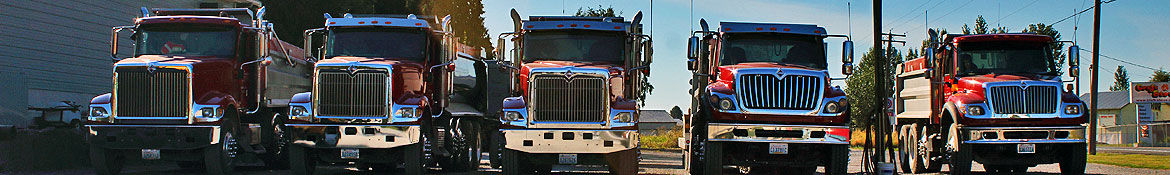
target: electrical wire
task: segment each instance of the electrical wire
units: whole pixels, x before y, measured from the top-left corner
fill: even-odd
[[[1138,64],[1127,61],[1120,59],[1101,54],[1095,53],[1090,50],[1082,48],[1080,50],[1091,54],[1095,54],[1105,58],[1120,62],[1139,67],[1151,70],[1152,71],[1157,71],[1161,69],[1157,69],[1143,65]]]

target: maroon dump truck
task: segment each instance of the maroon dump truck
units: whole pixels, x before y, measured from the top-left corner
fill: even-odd
[[[143,9],[143,17],[135,18],[133,26],[114,27],[111,39],[111,55],[117,61],[113,66],[113,92],[93,98],[87,123],[91,159],[97,174],[118,174],[127,158],[138,158],[150,160],[174,160],[181,168],[205,168],[209,174],[231,174],[234,165],[259,162],[276,167],[286,166],[282,123],[287,111],[288,99],[293,93],[306,91],[310,82],[307,76],[311,69],[300,48],[277,39],[271,24],[263,20],[264,8],[255,13],[248,9]],[[117,59],[118,33],[126,30],[133,31],[133,58]]]
[[[500,64],[512,71],[514,76],[512,96],[503,100],[499,121],[499,136],[494,141],[500,146],[502,170],[506,174],[526,174],[530,173],[547,174],[553,165],[607,165],[613,174],[636,174],[638,170],[638,120],[643,76],[648,76],[651,59],[651,46],[649,36],[642,33],[640,12],[630,21],[617,17],[530,16],[528,20],[523,20],[514,9],[511,14],[515,25],[515,32],[502,34],[497,53],[499,58],[510,57],[510,64]],[[504,38],[511,38],[515,50],[508,50],[503,46]]]
[[[914,173],[937,172],[943,163],[949,163],[951,174],[970,174],[972,161],[983,164],[988,173],[1021,173],[1038,164],[1058,163],[1063,174],[1084,174],[1086,159],[1086,125],[1089,120],[1084,113],[1084,104],[1070,88],[1062,90],[1066,82],[1061,79],[1061,65],[1053,51],[1057,41],[1047,35],[1021,34],[944,35],[941,41],[930,31],[932,41],[924,57],[916,58],[897,66],[895,88],[894,113],[902,147],[899,152],[902,172]],[[1069,77],[1077,77],[1077,46],[1071,46],[1069,52]]]
[[[822,26],[803,24],[721,22],[716,31],[709,31],[705,20],[700,20],[702,31],[696,31],[689,41],[688,67],[693,73],[690,92],[693,96],[689,118],[685,118],[686,134],[680,140],[680,147],[684,148],[685,167],[692,174],[720,174],[725,166],[732,166],[745,173],[814,174],[818,166],[824,166],[828,174],[845,174],[847,169],[850,131],[849,103],[842,88],[832,85],[829,78],[825,39],[831,37],[847,38],[849,36],[828,34]],[[852,74],[852,42],[847,40],[843,42],[843,74]]]

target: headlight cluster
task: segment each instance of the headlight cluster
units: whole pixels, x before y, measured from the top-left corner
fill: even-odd
[[[501,119],[503,121],[509,122],[516,121],[520,121],[524,120],[524,117],[518,112],[510,111],[506,111],[502,114]]]
[[[307,117],[311,115],[310,113],[305,107],[301,106],[292,106],[292,107],[290,110],[289,115],[293,117]]]
[[[101,107],[91,107],[90,112],[90,116],[88,117],[95,118],[105,118],[109,117],[109,114],[107,110]]]
[[[195,115],[196,116],[195,118],[196,122],[214,122],[219,121],[222,116],[223,116],[224,112],[222,108],[208,107],[204,107],[199,109]]]
[[[1080,105],[1067,105],[1066,107],[1065,105],[1064,112],[1066,114],[1080,114]]]
[[[974,116],[984,115],[985,113],[984,107],[976,105],[970,105],[972,106],[967,106],[967,107],[966,111],[967,115],[976,115]]]
[[[842,112],[842,108],[840,102],[841,101],[831,101],[826,103],[824,109],[824,113],[838,113]]]
[[[624,123],[629,123],[636,120],[636,116],[629,112],[621,112],[616,115],[613,118],[614,121]]]
[[[720,109],[721,110],[735,110],[735,105],[733,101],[731,99],[727,98],[719,98],[719,99],[716,104],[716,108]]]
[[[411,107],[403,107],[395,111],[394,116],[402,118],[417,118],[421,116],[420,111],[421,113],[421,110],[417,110],[417,108]]]

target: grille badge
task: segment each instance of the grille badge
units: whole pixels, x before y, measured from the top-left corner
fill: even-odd
[[[149,74],[154,75],[155,71],[157,70],[157,66],[151,63],[148,63],[147,68],[147,70]]]
[[[358,71],[354,64],[350,64],[348,68],[346,69],[350,77],[354,77],[356,76],[356,72]]]
[[[566,81],[572,82],[572,78],[574,74],[572,71],[572,69],[567,69],[565,73],[564,74]]]

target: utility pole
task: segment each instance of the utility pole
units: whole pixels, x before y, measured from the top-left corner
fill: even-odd
[[[1095,0],[1094,15],[1093,50],[1091,84],[1090,86],[1091,90],[1090,94],[1091,102],[1091,109],[1089,113],[1090,117],[1089,140],[1089,153],[1096,156],[1097,119],[1098,120],[1097,114],[1098,104],[1098,86],[1099,54],[1099,42],[1101,11],[1101,0]]]
[[[882,155],[897,155],[893,147],[893,129],[891,123],[890,116],[887,116],[886,110],[891,104],[887,90],[891,90],[885,86],[886,77],[893,76],[892,71],[885,68],[882,68],[882,74],[875,74],[879,80],[884,85],[879,87],[882,95],[878,97],[882,102],[879,109],[876,109],[881,122],[877,124],[877,128],[881,128],[879,138],[881,143],[879,144],[881,147],[877,152]],[[893,58],[898,55],[893,55],[893,43],[901,43],[904,47],[906,42],[903,40],[895,40],[894,37],[903,38],[907,36],[903,34],[893,34],[892,29],[887,33],[883,33],[880,35],[887,37],[883,41],[886,45],[885,56],[882,60],[883,64],[878,67],[894,67],[890,61]],[[887,160],[882,161],[893,163],[895,158],[891,157]]]
[[[877,54],[876,55],[874,67],[875,96],[873,104],[884,104],[876,106],[883,107],[887,103],[886,97],[887,97],[885,77],[889,76],[885,70],[888,64],[885,50],[882,46],[883,36],[881,32],[882,26],[882,5],[881,0],[873,0],[873,39],[873,46]],[[888,125],[887,118],[883,109],[875,109],[873,120],[869,121],[870,125],[867,129],[871,136],[878,136],[877,140],[870,136],[869,140],[874,140],[880,143],[873,146],[877,149],[872,152],[872,158],[871,162],[873,173],[877,173],[881,171],[879,165],[888,163],[885,156],[885,151],[887,148],[885,139],[880,138],[889,135],[885,125]]]

